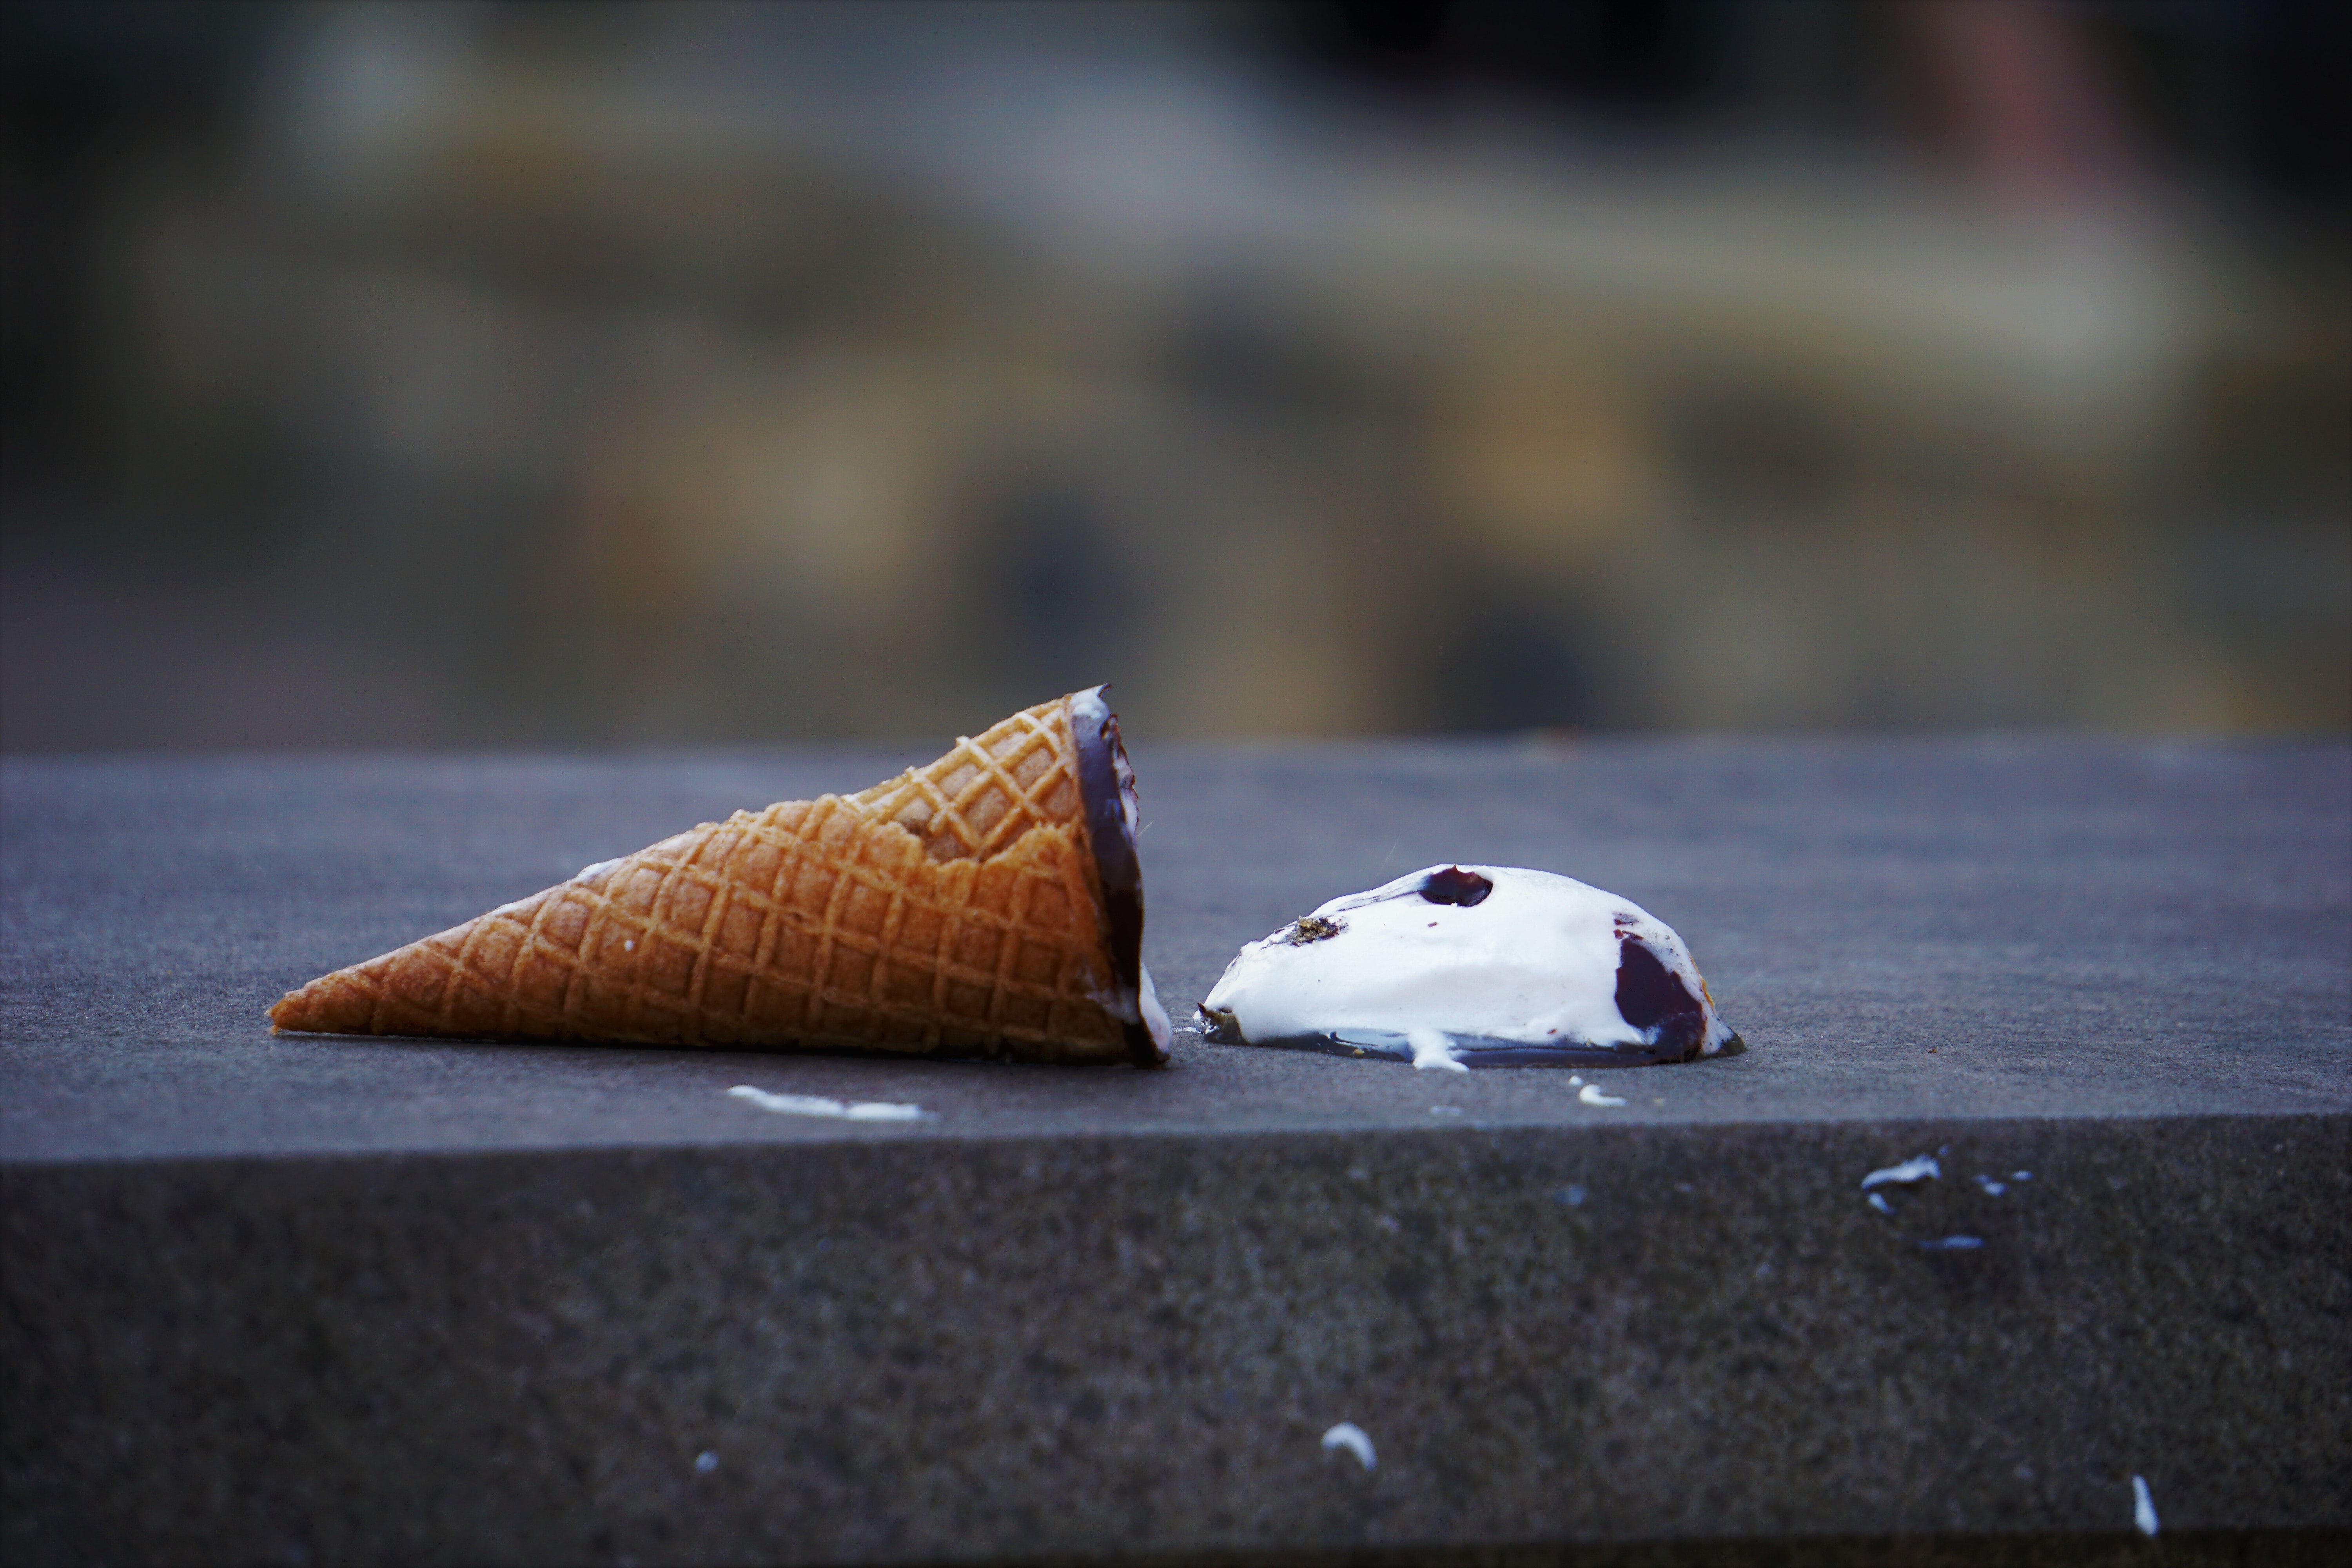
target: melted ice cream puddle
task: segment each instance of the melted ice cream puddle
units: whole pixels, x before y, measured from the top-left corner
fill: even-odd
[[[934,1119],[918,1105],[883,1102],[844,1102],[823,1097],[782,1094],[762,1090],[752,1086],[739,1085],[730,1089],[726,1093],[772,1112],[864,1121],[912,1121]]]
[[[1678,934],[1629,901],[1563,876],[1514,868],[1439,866],[1417,871],[1375,889],[1338,899],[1242,950],[1200,1007],[1205,1038],[1220,1043],[1276,1046],[1390,1058],[1444,1071],[1494,1066],[1606,1066],[1685,1060],[1744,1049],[1736,1034],[1716,1016],[1709,995]]]

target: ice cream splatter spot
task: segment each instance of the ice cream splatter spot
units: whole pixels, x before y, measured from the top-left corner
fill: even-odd
[[[1923,1250],[1936,1251],[1949,1250],[1972,1250],[1981,1248],[1984,1245],[1982,1237],[1962,1235],[1954,1235],[1940,1238],[1919,1241],[1916,1245]]]
[[[1362,1428],[1351,1422],[1341,1422],[1330,1427],[1321,1436],[1320,1446],[1327,1452],[1343,1449],[1354,1455],[1367,1472],[1375,1469],[1377,1462],[1373,1443]]]
[[[1597,1085],[1586,1084],[1580,1089],[1579,1100],[1584,1105],[1599,1107],[1622,1107],[1629,1103],[1625,1099],[1603,1094]]]
[[[1558,1194],[1559,1200],[1570,1206],[1580,1206],[1585,1202],[1588,1195],[1588,1189],[1581,1184],[1570,1184]]]
[[[635,945],[634,939],[625,939],[624,947],[625,952],[633,952]]]
[[[2011,1173],[2011,1180],[2014,1182],[2026,1182],[2033,1179],[2032,1173],[2023,1170],[2019,1170]]]
[[[2152,1538],[2158,1534],[2159,1521],[2147,1484],[2140,1475],[2135,1474],[2131,1478],[2134,1498],[2134,1523],[2143,1535]]]
[[[925,1112],[919,1105],[879,1102],[845,1102],[826,1098],[772,1093],[753,1087],[738,1085],[728,1089],[729,1095],[775,1113],[877,1122],[902,1122],[936,1119],[934,1113]]]
[[[1893,1206],[1883,1194],[1872,1193],[1867,1199],[1869,1206],[1883,1215],[1891,1216],[1895,1212]]]
[[[714,1451],[706,1449],[698,1455],[694,1462],[694,1467],[698,1473],[709,1474],[716,1470],[719,1465],[719,1458]]]
[[[1465,1114],[1461,1108],[1444,1105],[1431,1105],[1430,1109],[1432,1115],[1449,1116],[1458,1116]]]
[[[1884,1184],[1910,1184],[1925,1179],[1940,1179],[1940,1167],[1936,1155],[1921,1154],[1895,1165],[1873,1171],[1864,1177],[1860,1184],[1864,1191]]]
[[[621,858],[617,858],[591,864],[583,868],[572,878],[572,881],[582,881],[607,872],[621,864]]]
[[[1989,1175],[1980,1173],[1972,1178],[1988,1195],[1998,1196],[2006,1192],[2008,1184]]]

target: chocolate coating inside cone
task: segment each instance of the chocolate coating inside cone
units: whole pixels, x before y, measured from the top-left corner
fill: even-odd
[[[1135,779],[1123,746],[1117,718],[1102,699],[1107,687],[1097,687],[1069,698],[1070,726],[1078,750],[1078,773],[1087,825],[1110,926],[1110,946],[1120,988],[1138,1016],[1123,1026],[1130,1059],[1138,1066],[1162,1066],[1167,1058],[1141,1019],[1139,1000],[1142,984],[1140,943],[1145,910],[1135,836]]]

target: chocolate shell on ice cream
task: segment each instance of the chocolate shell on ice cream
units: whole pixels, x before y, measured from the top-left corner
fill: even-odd
[[[1205,1038],[1217,1043],[1283,1047],[1408,1061],[1419,1068],[1639,1066],[1738,1052],[1745,1045],[1715,1014],[1712,997],[1677,933],[1630,901],[1565,877],[1515,867],[1430,867],[1371,890],[1334,900],[1240,952],[1200,1007]]]

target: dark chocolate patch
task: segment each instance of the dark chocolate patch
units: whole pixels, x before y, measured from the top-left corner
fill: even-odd
[[[1117,718],[1101,700],[1107,686],[1078,695],[1094,699],[1088,703],[1071,699],[1066,707],[1078,752],[1078,775],[1087,825],[1108,915],[1111,955],[1123,991],[1137,1000],[1139,1018],[1124,1022],[1124,1037],[1130,1058],[1137,1066],[1163,1066],[1167,1058],[1140,1019],[1141,960],[1139,948],[1145,911],[1139,868],[1130,822],[1136,781],[1124,750]]]
[[[1196,1011],[1202,1022],[1202,1033],[1203,1039],[1213,1043],[1237,1045],[1247,1043],[1240,1031],[1235,1014],[1230,1011],[1212,1009],[1203,1003],[1197,1005]]]
[[[1683,1060],[1697,1053],[1705,1033],[1705,1009],[1678,976],[1666,968],[1641,938],[1621,933],[1621,955],[1614,1002],[1628,1025],[1645,1033],[1664,1059]]]
[[[1430,873],[1418,889],[1423,900],[1433,903],[1473,907],[1483,901],[1493,889],[1493,882],[1480,874],[1455,866]]]

